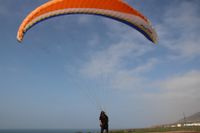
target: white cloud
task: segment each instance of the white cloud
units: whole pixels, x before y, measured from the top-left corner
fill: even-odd
[[[190,72],[176,76],[161,82],[160,84],[160,88],[162,89],[164,94],[173,98],[200,98],[200,71],[190,71]]]
[[[111,86],[114,90],[115,89],[123,91],[126,90],[131,91],[129,90],[135,91],[141,89],[143,88],[141,87],[143,87],[141,83],[143,82],[143,79],[139,77],[135,76],[131,73],[128,73],[128,71],[123,71],[119,72],[115,73],[115,74],[112,78],[111,82]]]
[[[131,57],[131,63],[134,63],[135,59],[139,60],[139,58],[152,50],[152,48],[145,45],[143,45],[137,42],[137,40],[130,36],[133,36],[130,31],[128,31],[124,34],[123,32],[120,32],[120,28],[118,28],[118,33],[114,32],[114,33],[118,34],[123,33],[123,36],[118,36],[119,42],[117,43],[110,44],[110,46],[109,47],[91,54],[90,58],[80,70],[82,74],[89,76],[87,77],[95,78],[102,77],[102,75],[106,75],[109,79],[110,84],[112,88],[120,90],[129,89],[127,90],[142,88],[143,86],[143,78],[138,76],[141,73],[147,72],[153,68],[157,62],[157,60],[152,58],[148,59],[145,63],[138,64],[128,69],[125,66],[130,63],[130,59],[127,59]]]
[[[146,88],[150,87],[149,86],[146,82],[147,82],[145,77],[142,77],[142,74],[151,70],[154,68],[157,62],[155,59],[149,59],[148,61],[144,63],[137,66],[138,67],[134,67],[131,69],[120,69],[116,71],[114,76],[113,76],[111,81],[112,85],[112,88],[120,90],[129,90],[141,92]]]
[[[186,73],[173,76],[168,79],[163,80],[156,83],[157,85],[154,84],[154,88],[159,88],[159,91],[156,93],[145,93],[141,95],[141,99],[148,101],[149,106],[153,107],[154,116],[156,112],[156,114],[155,118],[157,118],[161,120],[161,121],[157,123],[170,123],[175,122],[183,117],[182,115],[184,111],[187,117],[191,114],[198,112],[200,110],[200,106],[199,102],[200,98],[200,71],[198,70],[194,70],[192,71],[186,72]]]
[[[165,16],[165,23],[167,23],[170,27],[179,28],[184,28],[184,30],[194,28],[199,25],[200,21],[198,10],[198,5],[193,2],[188,1],[186,2],[182,2],[182,3],[178,5],[174,5],[170,7],[172,9],[170,9],[166,12],[164,18]]]
[[[143,109],[149,111],[144,113],[148,114],[149,119],[154,119],[154,121],[150,124],[163,124],[172,123],[177,121],[182,118],[183,118],[183,112],[188,116],[199,111],[200,110],[200,106],[199,102],[200,98],[200,71],[198,70],[193,70],[185,73],[173,75],[170,78],[158,81],[151,81],[152,84],[144,84],[145,83],[144,79],[135,79],[135,84],[133,84],[133,92],[135,93],[129,93],[133,95],[131,95],[129,100],[132,101],[139,101],[139,102],[136,107],[141,105],[145,108]],[[139,82],[139,87],[141,87],[141,82],[142,84],[143,82],[143,87],[148,88],[153,90],[150,91],[142,91],[142,93],[136,93],[139,91],[134,89],[135,85],[137,85],[138,83]]]
[[[148,71],[152,69],[158,62],[158,60],[154,58],[151,59],[150,58],[146,64],[143,64],[137,67],[132,70],[133,73],[143,73]]]
[[[112,73],[117,71],[121,68],[123,63],[126,62],[123,58],[130,57],[136,58],[143,55],[147,52],[150,51],[150,47],[144,48],[144,46],[136,43],[134,43],[129,40],[125,41],[126,40],[121,40],[120,42],[116,44],[112,44],[106,49],[97,52],[92,54],[91,57],[84,67],[83,71],[90,75],[97,76],[101,73]]]
[[[173,59],[178,60],[182,59],[189,60],[194,58],[200,56],[200,50],[199,46],[200,42],[199,34],[200,24],[199,26],[200,20],[199,11],[198,6],[193,3],[189,1],[185,2],[183,2],[179,5],[175,4],[168,9],[164,16],[163,23],[157,26],[158,31],[160,39],[160,43],[168,49],[170,54],[169,55],[169,59]]]

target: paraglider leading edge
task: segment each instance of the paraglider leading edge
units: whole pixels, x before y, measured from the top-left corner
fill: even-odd
[[[38,23],[50,18],[63,15],[74,14],[88,14],[102,16],[110,18],[119,21],[128,25],[132,27],[137,30],[145,36],[146,38],[154,43],[157,43],[158,39],[157,34],[155,30],[152,26],[150,21],[143,15],[139,12],[123,1],[119,0],[86,0],[88,1],[82,0],[52,0],[38,7],[29,14],[23,21],[19,28],[17,35],[17,41],[22,42],[25,33],[31,28]]]

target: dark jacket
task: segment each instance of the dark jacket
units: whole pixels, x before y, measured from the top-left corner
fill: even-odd
[[[108,123],[109,119],[107,115],[103,112],[104,113],[101,112],[99,119],[101,121],[101,125],[99,125],[103,128],[108,128]]]

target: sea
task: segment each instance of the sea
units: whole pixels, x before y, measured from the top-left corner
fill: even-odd
[[[0,133],[98,133],[101,132],[97,129],[0,129]]]

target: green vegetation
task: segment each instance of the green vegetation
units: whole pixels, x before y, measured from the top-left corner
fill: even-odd
[[[157,132],[161,132],[165,133],[163,132],[176,131],[191,131],[200,132],[200,127],[158,127],[154,128],[147,128],[137,129],[121,130],[114,130],[109,133],[144,133]]]

